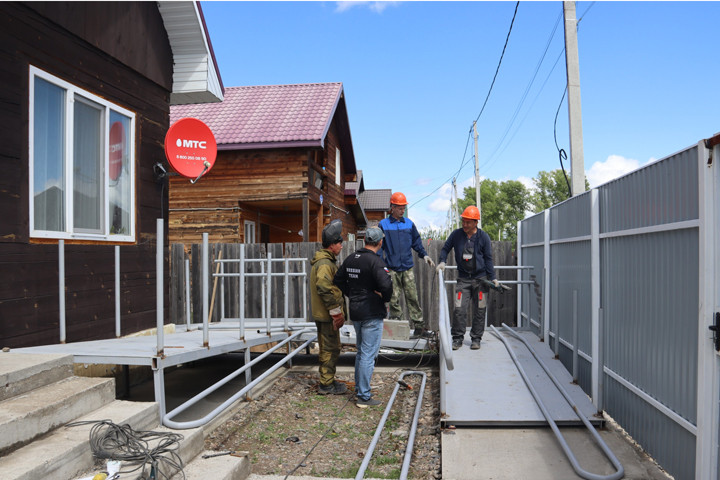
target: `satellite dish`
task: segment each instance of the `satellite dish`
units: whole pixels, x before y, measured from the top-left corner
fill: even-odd
[[[191,179],[192,184],[196,182],[212,168],[217,156],[217,146],[215,138],[209,127],[201,121],[195,118],[183,118],[174,123],[169,129],[165,139],[165,151],[168,161],[174,170],[182,176]]]

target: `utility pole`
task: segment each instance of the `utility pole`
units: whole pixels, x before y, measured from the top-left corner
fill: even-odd
[[[477,207],[480,213],[480,219],[478,222],[477,228],[480,229],[481,225],[482,217],[481,200],[479,170],[478,145],[478,136],[476,126],[476,121],[473,122],[474,142],[475,166],[476,195],[476,199]]]
[[[573,197],[585,191],[585,183],[581,105],[577,32],[576,9],[574,1],[563,1],[567,82],[570,143],[571,171],[571,191]]]
[[[453,178],[453,186],[454,198],[454,202],[452,206],[453,210],[453,225],[454,229],[459,229],[459,218],[458,205],[459,203],[457,191],[456,178]]]

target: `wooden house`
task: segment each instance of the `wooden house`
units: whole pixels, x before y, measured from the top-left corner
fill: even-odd
[[[365,212],[368,219],[368,226],[377,226],[380,221],[389,215],[390,207],[390,201],[392,194],[392,189],[363,189],[358,198]]]
[[[115,337],[115,245],[120,245],[121,315],[122,335],[153,327],[156,323],[156,220],[167,210],[167,192],[153,176],[153,165],[164,161],[163,139],[169,127],[170,104],[222,101],[223,89],[200,6],[198,2],[1,2],[0,7],[0,163],[3,169],[0,178],[0,348],[59,343],[60,300],[64,299],[68,342]],[[60,241],[64,242],[65,291],[60,294]]]
[[[170,177],[170,243],[200,243],[202,233],[207,232],[211,243],[278,243],[320,240],[323,227],[335,218],[343,220],[343,234],[354,234],[366,224],[367,220],[355,194],[348,194],[345,183],[358,180],[343,87],[341,83],[232,87],[226,88],[224,102],[214,104],[172,106],[171,123],[185,117],[194,117],[206,123],[214,133],[218,146],[218,157],[212,170],[195,186],[178,177]]]

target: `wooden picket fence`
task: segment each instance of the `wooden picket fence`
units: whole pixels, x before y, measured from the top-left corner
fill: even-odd
[[[170,316],[172,323],[185,324],[186,318],[185,258],[190,260],[190,295],[191,323],[202,323],[202,244],[192,244],[187,253],[184,244],[173,244],[171,248],[170,269]],[[307,278],[291,277],[289,291],[289,318],[302,317],[302,281],[308,281],[311,268],[310,260],[321,246],[318,242],[304,243],[266,244],[245,244],[245,255],[247,259],[265,258],[269,251],[274,258],[305,258]],[[434,269],[430,267],[413,252],[418,295],[428,328],[438,330],[438,285]],[[511,291],[501,294],[491,291],[489,297],[488,323],[498,326],[502,323],[514,326],[517,318],[517,289],[514,285]],[[239,317],[239,278],[224,278],[224,298],[221,298],[220,278],[215,293],[211,317],[213,322],[219,321],[221,314],[221,301],[224,302],[225,318],[235,318]],[[245,318],[260,318],[262,309],[260,292],[265,279],[258,277],[246,277]],[[222,259],[239,259],[240,244],[211,244],[208,269],[209,292],[211,296],[215,280],[212,276],[218,265],[213,261],[222,254]],[[517,265],[511,242],[497,242],[493,241],[493,257],[496,265]],[[272,317],[281,318],[284,314],[284,290],[282,277],[274,277],[272,287],[273,292]],[[425,249],[436,263],[444,241],[424,241]],[[345,242],[339,258],[340,262],[363,245],[363,241]],[[516,270],[497,270],[499,280],[517,280]],[[239,264],[224,264],[225,273],[238,273]],[[259,272],[261,266],[257,263],[248,263],[245,272]],[[302,272],[301,262],[290,262],[291,272]],[[448,305],[453,306],[453,286],[447,286]],[[446,270],[446,280],[455,280],[456,274],[454,270]],[[273,272],[282,272],[282,263],[274,263]],[[455,265],[454,256],[451,251],[447,264]],[[306,306],[310,310],[309,287],[308,286]],[[402,299],[403,312],[408,312]],[[308,310],[306,319],[312,318]]]

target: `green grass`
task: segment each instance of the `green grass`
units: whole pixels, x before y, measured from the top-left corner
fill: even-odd
[[[377,466],[388,465],[397,464],[395,463],[400,463],[400,459],[399,457],[391,456],[379,456],[374,459],[373,459],[372,463]]]
[[[389,479],[399,479],[401,472],[401,468],[397,468],[392,470],[386,474],[381,472],[368,469],[365,473],[365,478]]]

